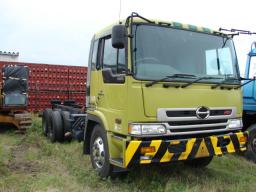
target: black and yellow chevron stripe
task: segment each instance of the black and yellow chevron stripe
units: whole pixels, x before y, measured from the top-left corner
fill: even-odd
[[[136,163],[145,164],[156,162],[160,163],[167,162],[193,159],[197,158],[224,154],[228,153],[232,153],[246,150],[246,140],[243,139],[247,137],[247,133],[238,132],[230,135],[218,136],[213,136],[202,138],[194,138],[183,140],[156,140],[148,141],[134,140],[127,143],[125,154],[125,167],[129,167],[131,165]],[[154,152],[142,154],[140,150],[144,147],[150,147],[154,147],[155,151]],[[145,156],[150,157],[150,160],[141,159],[141,156]]]

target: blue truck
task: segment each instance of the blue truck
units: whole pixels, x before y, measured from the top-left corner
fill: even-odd
[[[245,70],[245,75],[244,77],[240,77],[240,81],[241,80],[245,82],[242,82],[240,87],[243,87],[243,127],[242,131],[247,131],[249,132],[249,136],[247,144],[247,149],[244,153],[245,157],[250,160],[256,163],[256,41],[251,44],[250,50],[247,56],[247,58]],[[256,32],[252,32],[247,30],[233,29],[227,29],[221,28],[218,30],[231,33],[233,36],[238,35],[256,35]]]
[[[256,42],[252,42],[251,48],[248,54],[246,63],[245,72],[245,83],[247,83],[243,88],[243,120],[244,128],[242,129],[249,131],[249,139],[248,143],[247,150],[245,153],[246,158],[256,163],[256,83],[255,79],[256,75]]]

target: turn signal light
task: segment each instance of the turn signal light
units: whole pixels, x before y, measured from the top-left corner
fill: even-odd
[[[151,147],[141,147],[141,151],[140,149],[141,154],[150,153],[154,153],[155,151],[155,147],[153,146],[149,146]]]
[[[247,139],[247,137],[243,136],[239,138],[240,143],[246,143]]]

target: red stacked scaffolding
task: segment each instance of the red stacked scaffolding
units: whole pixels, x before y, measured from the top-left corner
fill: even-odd
[[[44,64],[29,63],[13,62],[0,62],[0,69],[5,65],[13,64],[16,65],[24,65],[28,66],[30,70],[29,81],[29,102],[28,111],[40,111],[46,108],[50,107],[50,100],[58,100],[62,101],[67,100],[73,100],[80,105],[85,105],[85,94],[87,67],[75,66],[54,65]]]

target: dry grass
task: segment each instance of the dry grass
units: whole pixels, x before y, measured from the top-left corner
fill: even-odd
[[[41,123],[39,119],[35,118],[33,125],[26,135],[16,135],[11,132],[0,133],[0,191],[8,192],[9,191],[47,191],[51,192],[64,191],[70,191],[74,192],[83,191],[146,191],[210,191],[254,191],[256,187],[256,165],[245,160],[241,157],[233,155],[218,157],[205,169],[199,170],[186,167],[181,163],[173,164],[175,165],[136,167],[127,176],[114,179],[101,180],[94,172],[91,167],[89,156],[82,155],[82,144],[75,141],[70,143],[58,144],[52,144],[41,135]]]

